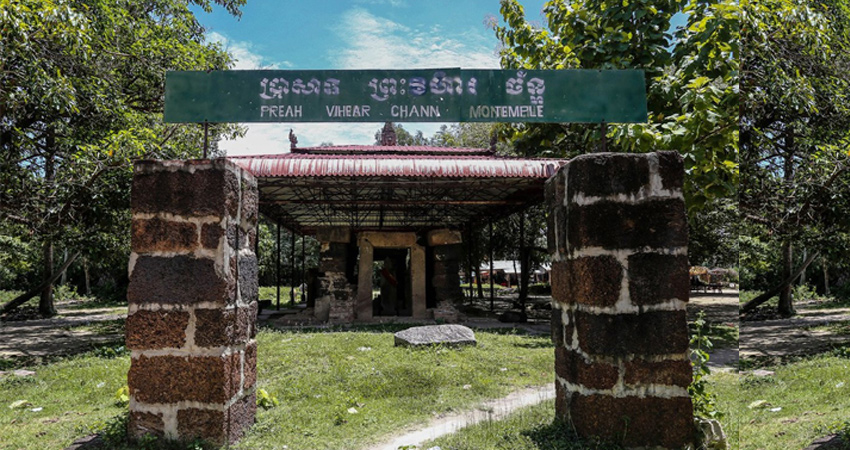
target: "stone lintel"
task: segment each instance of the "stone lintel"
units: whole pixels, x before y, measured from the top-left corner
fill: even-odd
[[[432,230],[427,233],[427,242],[428,246],[438,246],[456,244],[462,243],[462,236],[460,231],[445,229],[438,229],[436,230]]]

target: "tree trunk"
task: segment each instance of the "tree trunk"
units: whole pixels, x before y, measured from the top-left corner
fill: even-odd
[[[39,304],[39,311],[42,316],[47,317],[53,317],[56,313],[53,300],[53,284],[56,278],[50,281],[54,268],[54,262],[53,257],[54,250],[52,238],[49,235],[43,245],[43,256],[44,286],[41,292],[41,296]],[[54,132],[51,126],[47,133],[47,153],[45,156],[45,166],[44,166],[46,185],[51,189],[55,178],[53,153],[55,144]]]
[[[825,289],[823,294],[827,296],[830,295],[830,291],[829,278],[828,267],[826,258],[822,258],[822,267],[824,279],[824,287]]]
[[[781,316],[788,317],[794,315],[792,292],[793,281],[780,290],[778,308],[778,312]],[[793,249],[792,244],[789,240],[783,243],[782,252],[782,260],[783,264],[782,279],[790,277],[793,271]],[[803,266],[799,273],[802,274],[806,266]]]
[[[61,275],[60,281],[60,285],[64,285],[67,284],[67,270],[63,271]],[[68,255],[68,251],[66,246],[63,250],[63,260],[67,260]]]
[[[56,313],[53,300],[53,283],[58,277],[52,277],[54,264],[53,257],[53,243],[49,241],[44,244],[43,250],[44,254],[44,276],[44,280],[39,303],[39,313],[45,317],[53,317]]]
[[[40,285],[8,302],[0,308],[0,314],[4,314],[12,310],[25,303],[30,299],[44,290],[46,286],[51,285],[58,279],[62,271],[66,270],[69,265],[79,256],[80,252],[75,252],[65,261],[59,270],[51,274],[51,276]]]
[[[84,277],[85,287],[85,295],[88,295],[87,296],[91,294],[90,285],[90,276],[89,272],[88,259],[84,257],[83,262]]]
[[[797,270],[779,284],[766,292],[754,298],[742,306],[740,310],[741,313],[749,312],[779,293],[782,289],[790,285],[800,274],[805,268],[809,266],[814,259],[819,255],[819,252],[815,252],[807,258]]]
[[[805,285],[806,283],[806,272],[804,269],[800,277],[800,285]],[[807,249],[803,248],[802,252],[802,256],[804,260],[807,258]]]
[[[784,157],[784,179],[786,188],[790,189],[794,185],[795,168],[794,164],[795,142],[795,136],[793,130],[789,130],[784,134],[786,150]],[[788,317],[794,314],[792,291],[792,286],[794,277],[791,281],[781,288],[779,295],[778,312],[781,316]],[[793,271],[793,246],[790,238],[786,238],[783,242],[782,251],[782,280],[789,278]],[[791,203],[786,203],[785,208],[786,212],[790,211],[792,207]],[[804,271],[807,264],[804,264],[800,272]],[[791,202],[790,195],[786,201]]]

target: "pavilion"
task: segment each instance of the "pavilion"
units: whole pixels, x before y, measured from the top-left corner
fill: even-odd
[[[463,259],[461,247],[463,232],[482,226],[543,201],[544,184],[566,161],[547,159],[522,159],[496,155],[494,148],[451,148],[424,146],[398,146],[392,125],[387,123],[382,132],[381,145],[370,146],[354,145],[299,148],[293,135],[291,152],[285,154],[230,157],[231,161],[253,174],[258,182],[260,213],[295,233],[314,236],[321,244],[319,270],[309,282],[308,310],[317,320],[338,323],[379,320],[383,317],[409,316],[415,319],[440,319],[450,321],[457,319],[456,302],[463,299],[459,274]],[[373,285],[376,278],[381,285],[381,299],[373,299]]]

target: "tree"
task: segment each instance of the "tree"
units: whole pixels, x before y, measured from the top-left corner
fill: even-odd
[[[733,0],[691,1],[663,0],[625,1],[615,7],[602,0],[577,1],[551,0],[545,6],[546,27],[536,27],[525,20],[523,7],[515,0],[503,0],[501,10],[506,26],[495,26],[496,35],[502,43],[501,62],[503,68],[548,69],[643,69],[646,73],[649,112],[647,124],[613,125],[606,127],[607,150],[638,152],[676,150],[683,154],[687,173],[685,195],[689,210],[698,210],[714,198],[735,196],[738,173],[737,157],[739,7]],[[601,150],[600,125],[558,124],[526,124],[505,128],[501,136],[511,141],[520,154],[565,157],[572,157],[584,152]],[[687,26],[669,35],[670,20],[678,11],[688,14]]]
[[[126,238],[114,238],[127,235],[129,195],[132,160],[144,158],[181,158],[200,155],[201,132],[198,126],[162,124],[165,70],[204,70],[228,68],[230,57],[217,45],[204,42],[204,32],[184,0],[109,0],[0,0],[0,48],[3,56],[0,65],[0,199],[0,223],[21,225],[29,231],[21,238],[42,246],[42,282],[40,312],[48,316],[54,314],[52,287],[56,272],[54,245],[60,242],[79,251],[69,253],[72,259],[84,249],[100,247],[126,252]],[[244,0],[215,0],[237,17]],[[212,126],[213,140],[225,132],[234,132],[234,127]],[[211,9],[209,0],[192,0],[194,4]],[[12,301],[20,304],[29,297]]]
[[[429,139],[425,137],[422,131],[418,129],[413,135],[405,129],[402,124],[392,124],[396,134],[397,145],[402,146],[419,146],[430,145]],[[380,145],[382,129],[379,129],[375,134],[375,145]]]
[[[749,311],[779,293],[779,314],[788,316],[794,313],[790,285],[823,250],[836,246],[845,237],[850,225],[845,213],[850,203],[850,181],[848,153],[850,122],[850,78],[847,74],[850,45],[848,4],[843,1],[807,1],[771,0],[766,2],[744,2],[743,43],[747,51],[742,60],[741,149],[741,208],[743,217],[764,232],[762,240],[781,247],[781,273],[771,289],[742,306],[742,312]],[[795,267],[794,246],[805,245],[809,256]]]

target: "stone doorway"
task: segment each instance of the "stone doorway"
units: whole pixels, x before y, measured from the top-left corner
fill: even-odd
[[[356,307],[356,319],[361,320],[368,320],[378,316],[407,316],[415,318],[427,318],[426,300],[425,247],[418,244],[416,234],[411,232],[363,232],[358,235],[357,243],[359,250],[358,277]],[[380,287],[381,300],[379,304],[374,303],[373,291],[376,287]],[[380,265],[378,277],[374,277],[376,262]],[[379,286],[375,286],[375,278],[378,278]]]
[[[372,280],[373,286],[372,292],[373,316],[384,316],[391,317],[412,315],[412,305],[410,269],[410,249],[399,249],[379,248],[374,250],[373,258]]]

